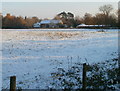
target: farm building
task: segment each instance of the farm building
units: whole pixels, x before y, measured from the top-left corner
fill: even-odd
[[[36,28],[40,28],[40,23],[38,22],[32,25],[34,26],[32,27]]]
[[[76,27],[78,28],[107,28],[111,26],[107,25],[89,25],[81,24]]]
[[[59,28],[61,24],[62,24],[64,23],[60,20],[42,20],[42,21],[34,24],[33,27],[36,28]]]

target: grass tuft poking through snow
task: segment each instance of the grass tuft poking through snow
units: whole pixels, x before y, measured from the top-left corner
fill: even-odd
[[[89,65],[87,65],[87,80],[86,78],[87,85],[86,89],[93,89],[110,90],[119,90],[120,88],[118,84],[117,78],[118,70],[118,58],[114,58],[114,59],[104,61],[106,62],[101,62]],[[66,70],[62,68],[58,68],[56,72],[51,73],[51,77],[53,78],[53,82],[51,84],[53,89],[57,88],[58,89],[82,89],[82,64],[78,63],[80,64],[76,64],[68,69],[69,70]]]

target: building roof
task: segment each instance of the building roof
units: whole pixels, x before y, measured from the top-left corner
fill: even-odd
[[[64,23],[60,20],[43,20],[40,22],[34,23],[33,26],[36,27],[40,27],[42,23],[43,24],[56,24],[61,23],[62,24]]]
[[[40,25],[40,23],[38,22],[36,23],[33,24],[35,25]]]
[[[43,20],[39,23],[44,24],[49,24],[50,22],[50,20]]]
[[[61,20],[43,20],[39,23],[42,24],[48,24],[52,23],[56,24],[61,23]]]
[[[76,27],[103,27],[107,25],[89,25],[81,24]]]

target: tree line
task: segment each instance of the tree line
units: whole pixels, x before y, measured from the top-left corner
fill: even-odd
[[[91,15],[93,14],[88,13],[84,13],[86,14],[82,17],[77,16],[75,17],[73,16],[75,15],[69,12],[68,13],[64,12],[58,14],[55,18],[56,19],[61,19],[64,23],[65,24],[69,26],[70,28],[70,26],[75,27],[79,24],[83,23],[87,25],[109,25],[113,27],[117,27],[118,25],[118,13],[120,13],[116,11],[114,15],[114,13],[112,13],[113,8],[112,5],[108,4],[109,5],[104,5],[99,7],[99,11],[101,11],[93,16]]]
[[[119,20],[118,22],[119,18],[118,20],[119,10],[115,13],[116,14],[112,13],[113,8],[112,5],[108,4],[109,5],[104,5],[99,7],[99,10],[100,12],[96,14],[93,17],[93,15],[89,13],[84,13],[86,14],[82,17],[78,16],[75,16],[73,13],[69,12],[64,12],[64,11],[56,15],[53,19],[62,20],[64,27],[67,26],[69,28],[74,28],[78,25],[83,23],[87,25],[109,25],[113,27],[115,27],[119,26]],[[0,20],[2,20],[2,28],[11,29],[11,28],[15,29],[13,28],[17,29],[18,27],[18,29],[23,28],[33,28],[33,24],[37,22],[39,22],[43,19],[40,19],[37,17],[28,18],[30,17],[24,17],[18,16],[20,17],[15,16],[11,16],[10,14],[5,15],[7,16],[2,16],[2,14],[0,14]]]
[[[2,18],[2,28],[11,29],[11,28],[15,29],[28,28],[32,28],[33,24],[39,21],[40,20],[36,17],[29,18],[25,17],[24,18],[20,16],[19,17],[13,16],[12,16],[9,14],[8,13],[5,17],[1,16]]]

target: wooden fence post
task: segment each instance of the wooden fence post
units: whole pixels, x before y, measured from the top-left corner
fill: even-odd
[[[16,76],[11,76],[10,79],[10,91],[16,91]]]
[[[82,84],[82,88],[83,90],[86,89],[86,63],[84,63],[83,66],[83,71]]]

